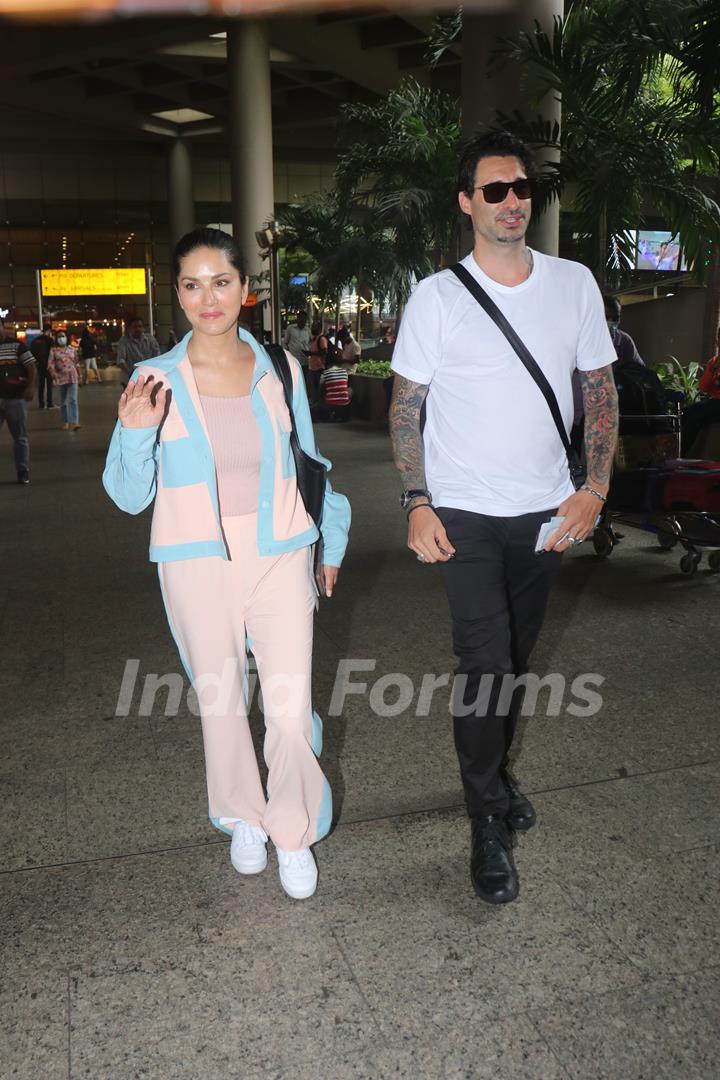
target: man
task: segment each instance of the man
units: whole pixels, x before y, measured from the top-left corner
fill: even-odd
[[[92,368],[95,373],[95,378],[98,383],[102,382],[97,360],[97,355],[98,347],[95,335],[87,324],[83,328],[79,344],[81,358],[82,358],[85,370],[83,381],[83,385],[87,385],[89,378],[89,372]]]
[[[633,338],[619,327],[621,316],[622,306],[617,297],[610,295],[603,295],[605,317],[619,363],[635,363],[646,366],[639,353]]]
[[[26,425],[27,413],[27,403],[33,399],[36,377],[36,363],[32,354],[25,344],[17,341],[14,334],[5,333],[4,322],[0,318],[0,429],[6,420],[14,445],[14,457],[18,483],[29,484],[29,442]]]
[[[310,329],[307,325],[307,315],[305,311],[298,312],[296,323],[288,326],[283,339],[283,344],[303,367],[308,367],[308,355],[311,338]]]
[[[160,347],[154,336],[145,332],[142,318],[136,316],[127,320],[125,333],[119,340],[117,344],[117,363],[123,372],[122,381],[123,386],[127,384],[132,375],[136,364],[156,356],[160,355]]]
[[[531,210],[533,160],[526,146],[505,132],[488,132],[470,140],[461,154],[457,187],[459,203],[474,232],[474,249],[461,265],[489,294],[527,346],[554,390],[566,428],[570,427],[573,411],[571,376],[579,368],[586,413],[587,485],[574,492],[564,448],[545,399],[503,334],[451,270],[421,281],[407,305],[391,364],[396,375],[390,419],[394,454],[405,488],[401,501],[408,514],[408,545],[423,564],[439,564],[452,616],[454,649],[459,661],[453,695],[454,733],[471,827],[471,876],[476,893],[490,904],[512,901],[520,890],[512,853],[512,830],[532,827],[536,813],[509,770],[509,754],[520,704],[512,679],[527,672],[530,653],[540,632],[550,586],[558,571],[563,551],[590,536],[608,489],[617,429],[617,406],[612,367],[615,355],[604,319],[602,299],[590,272],[583,266],[531,251],[524,242]],[[554,515],[564,518],[537,555],[534,551],[539,530]],[[427,415],[421,435],[422,405]]]
[[[37,365],[38,403],[40,409],[45,408],[45,398],[47,394],[47,409],[53,409],[53,382],[48,370],[48,363],[50,351],[54,344],[52,333],[52,324],[44,321],[42,333],[36,336],[29,347]]]

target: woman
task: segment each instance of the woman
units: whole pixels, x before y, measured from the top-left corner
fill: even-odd
[[[171,352],[139,364],[121,400],[102,482],[119,508],[137,514],[155,499],[149,559],[157,562],[167,616],[185,668],[199,696],[205,752],[210,818],[216,827],[232,836],[230,859],[239,873],[254,874],[266,868],[268,835],[277,848],[281,884],[290,897],[302,899],[316,891],[317,869],[310,847],[327,833],[331,818],[331,793],[317,760],[321,747],[321,722],[311,709],[310,688],[313,614],[316,598],[312,574],[312,547],[320,536],[299,495],[290,440],[291,422],[281,383],[265,350],[236,322],[249,289],[241,255],[232,237],[216,229],[198,229],[182,238],[174,252],[176,292],[192,330]],[[317,575],[326,596],[332,595],[347,542],[350,514],[348,501],[327,486],[322,518],[323,560]],[[263,791],[246,713],[246,642],[255,656],[262,693],[266,730],[264,751],[268,769],[267,798]],[[288,355],[293,378],[293,407],[301,448],[318,459],[300,366]]]
[[[325,368],[328,357],[329,342],[327,336],[322,333],[322,323],[316,319],[311,325],[311,336],[308,355],[308,375],[311,404],[317,404],[320,400],[320,387],[322,374]]]
[[[68,344],[67,332],[61,331],[57,334],[57,344],[51,348],[48,361],[48,369],[55,385],[59,387],[61,398],[62,429],[68,431],[75,431],[80,430],[78,400],[78,387],[79,379],[77,349]]]

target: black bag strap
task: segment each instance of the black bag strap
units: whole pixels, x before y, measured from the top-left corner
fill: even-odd
[[[502,332],[536,383],[544,397],[549,408],[566,452],[571,473],[576,465],[575,458],[554,391],[541,369],[530,352],[496,304],[479,283],[460,262],[449,268],[474,297]]]
[[[291,440],[299,447],[299,443],[293,406],[293,396],[292,377],[289,364],[283,346],[273,344],[266,347],[276,373],[281,381],[291,421]]]

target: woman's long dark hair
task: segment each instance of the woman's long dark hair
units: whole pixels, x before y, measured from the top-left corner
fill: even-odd
[[[206,247],[224,252],[232,266],[238,271],[242,282],[246,281],[247,275],[246,264],[242,251],[232,236],[221,230],[209,227],[202,227],[189,232],[178,241],[173,252],[173,271],[176,282],[180,275],[181,262],[187,256],[199,248]]]

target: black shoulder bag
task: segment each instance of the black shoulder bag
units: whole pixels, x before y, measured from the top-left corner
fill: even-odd
[[[326,484],[326,468],[324,464],[305,452],[301,447],[299,442],[292,402],[293,398],[292,377],[288,361],[282,346],[272,345],[267,348],[275,370],[282,384],[291,422],[290,444],[295,464],[298,488],[306,509],[318,528],[321,524]]]
[[[468,290],[502,332],[537,385],[546,400],[565,450],[571,481],[576,490],[582,487],[586,480],[586,473],[579,455],[571,445],[560,411],[556,396],[550,384],[527,347],[519,337],[503,314],[485,290],[460,262],[449,268]]]

